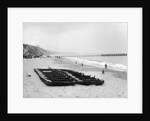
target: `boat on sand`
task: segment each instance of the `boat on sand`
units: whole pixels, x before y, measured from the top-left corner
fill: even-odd
[[[104,80],[95,78],[96,77],[92,77],[88,75],[86,75],[83,73],[71,70],[63,69],[54,69],[50,68],[46,69],[36,69],[38,68],[34,69],[34,70],[37,74],[41,80],[42,81],[47,85],[50,86],[72,86],[77,84],[84,85],[102,85],[104,84]]]

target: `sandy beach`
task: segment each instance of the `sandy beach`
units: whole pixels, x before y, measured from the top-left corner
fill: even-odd
[[[107,69],[103,75],[101,70],[105,68],[102,68],[87,65],[81,66],[81,63],[76,63],[67,59],[63,58],[58,58],[52,57],[50,58],[41,58],[23,59],[23,97],[26,98],[127,98],[127,72],[124,72]],[[43,83],[39,78],[37,74],[34,72],[34,68],[48,68],[48,66],[52,68],[61,69],[69,69],[84,73],[87,75],[96,76],[94,77],[99,78],[105,80],[104,85],[97,86],[93,85],[89,86],[78,85],[72,86],[64,86],[58,87],[48,86]],[[32,77],[27,76],[28,73],[30,73]]]

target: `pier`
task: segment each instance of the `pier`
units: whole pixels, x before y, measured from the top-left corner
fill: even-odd
[[[103,54],[89,55],[75,55],[61,56],[58,57],[90,57],[94,56],[92,57],[101,56],[127,56],[127,54],[125,53],[120,53],[116,54]]]
[[[127,56],[127,54],[123,53],[119,54],[101,54],[101,56]]]

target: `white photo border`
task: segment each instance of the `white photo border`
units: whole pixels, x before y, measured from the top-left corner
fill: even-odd
[[[142,8],[8,8],[8,86],[7,84],[8,90],[8,113],[142,113]],[[128,24],[128,85],[128,98],[83,98],[79,99],[75,98],[58,98],[23,98],[23,58],[22,54],[23,48],[23,22],[127,22]]]

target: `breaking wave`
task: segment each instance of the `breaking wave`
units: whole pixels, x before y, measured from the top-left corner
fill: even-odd
[[[127,66],[126,66],[122,64],[113,64],[109,62],[104,61],[98,62],[100,61],[92,61],[94,60],[90,61],[92,60],[81,59],[73,57],[66,57],[66,58],[75,62],[76,61],[80,63],[82,63],[86,65],[89,65],[99,67],[104,67],[106,63],[108,67],[108,68],[116,70],[125,71],[127,71]]]

